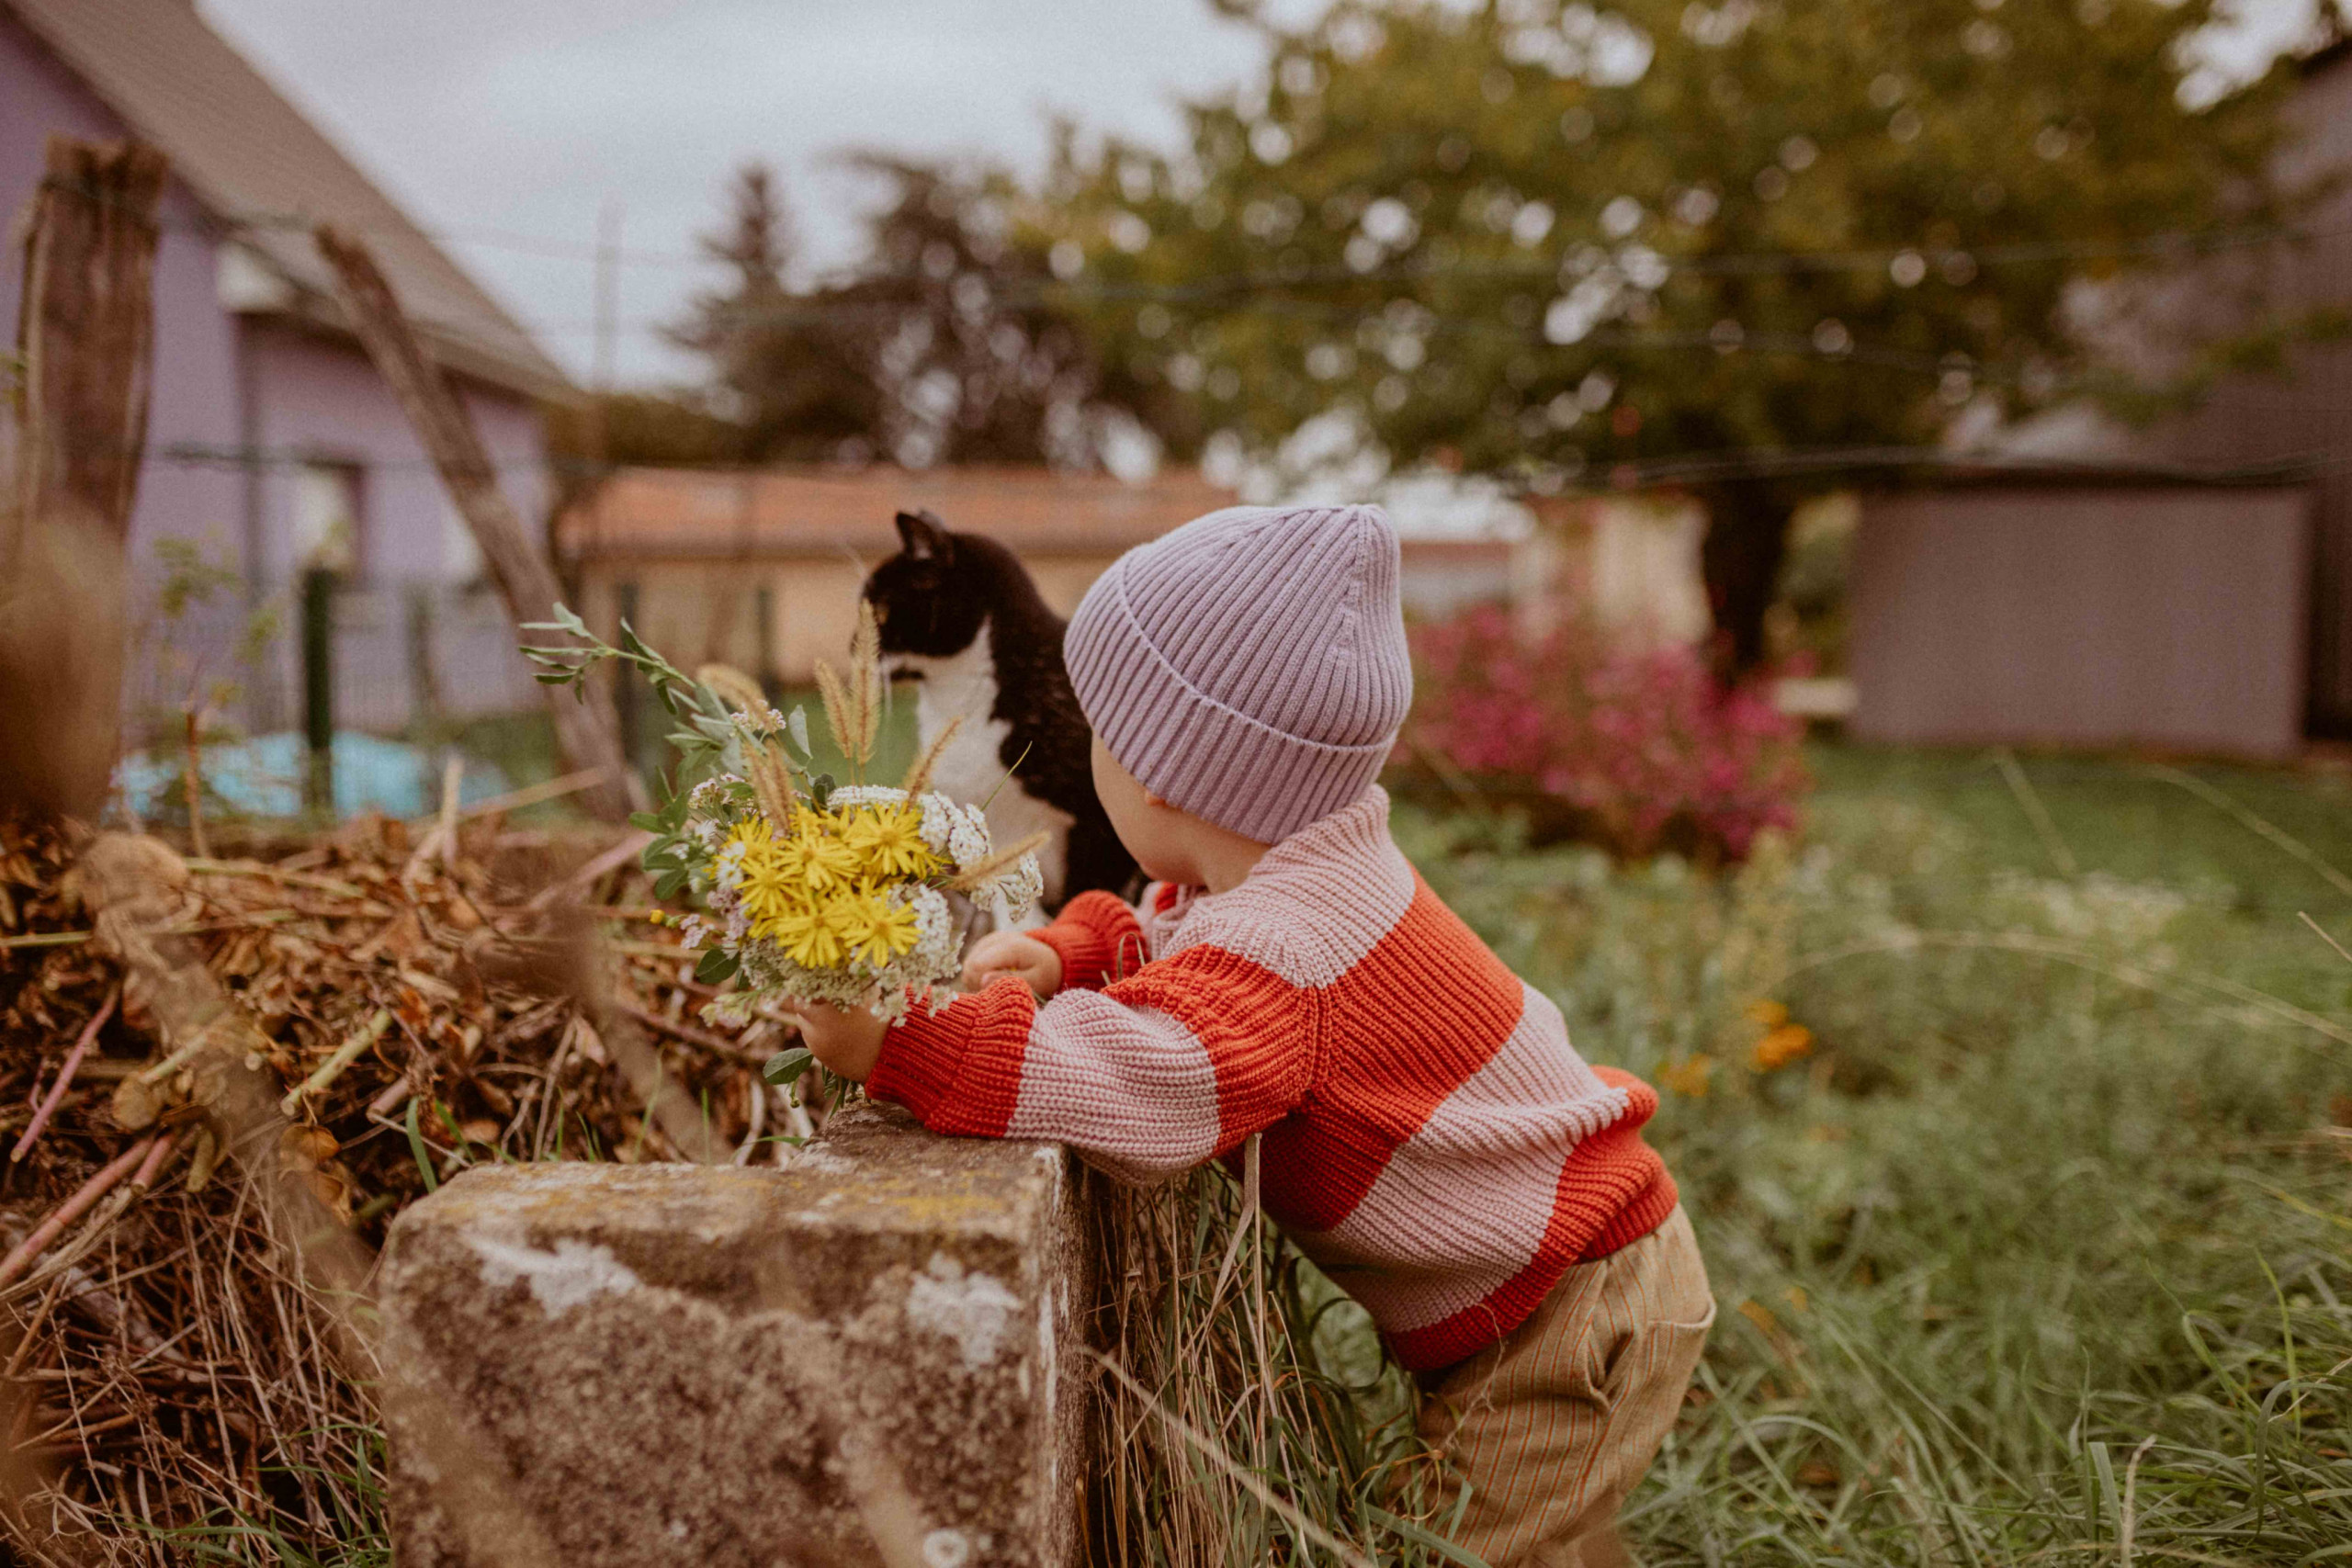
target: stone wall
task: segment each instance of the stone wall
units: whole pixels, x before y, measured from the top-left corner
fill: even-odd
[[[381,1270],[394,1539],[401,1568],[717,1568],[816,1563],[956,1568],[1077,1562],[1085,1414],[1079,1317],[1088,1298],[1074,1166],[1058,1146],[934,1137],[895,1111],[859,1107],[781,1169],[576,1164],[477,1168],[407,1211],[393,1227]]]

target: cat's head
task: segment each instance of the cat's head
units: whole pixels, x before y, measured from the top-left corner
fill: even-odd
[[[949,657],[971,646],[989,613],[988,562],[980,558],[985,540],[954,535],[930,512],[900,513],[895,518],[902,547],[899,553],[881,562],[867,578],[862,594],[876,610],[882,652],[887,656]],[[959,552],[977,558],[959,561]]]

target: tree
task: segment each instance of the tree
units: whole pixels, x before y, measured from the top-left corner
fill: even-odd
[[[744,427],[710,409],[708,397],[693,391],[616,391],[587,394],[580,400],[546,404],[542,410],[550,462],[567,492],[591,480],[610,466],[696,466],[741,462],[749,444]]]
[[[1054,295],[1049,250],[1018,217],[1035,205],[1005,175],[987,168],[969,172],[866,152],[851,157],[852,164],[884,182],[888,197],[868,220],[868,256],[841,295],[868,310],[874,376],[890,392],[882,447],[906,464],[1044,462],[1068,469],[1097,467],[1120,435],[1164,426],[1182,427],[1184,409],[1166,389],[1100,361],[1083,324]]]
[[[704,244],[732,274],[727,288],[703,294],[671,338],[712,361],[716,405],[743,426],[743,460],[890,457],[904,464],[1046,462],[1060,468],[1094,468],[1117,440],[1165,423],[1182,433],[1188,411],[1161,380],[1144,382],[1097,361],[1089,332],[1052,298],[1047,250],[1012,220],[1013,209],[1031,203],[1002,173],[914,161],[872,152],[848,154],[848,164],[879,183],[882,198],[866,218],[864,254],[838,277],[797,287],[789,222],[772,175],[755,164],[737,175],[729,227]],[[693,422],[673,417],[647,424],[647,434],[691,437]]]
[[[741,429],[738,460],[754,462],[834,457],[845,443],[865,440],[883,420],[885,397],[872,374],[869,333],[852,313],[831,309],[833,291],[797,292],[788,278],[797,250],[783,193],[771,169],[753,162],[739,170],[729,189],[730,214],[724,229],[702,239],[704,252],[731,274],[726,287],[696,295],[684,320],[668,331],[671,341],[706,356],[711,362],[718,411]],[[695,422],[661,410],[635,410],[662,416],[639,422],[640,434],[666,441],[684,436],[693,446]]]
[[[1264,22],[1266,75],[1243,92],[1191,105],[1189,147],[1172,158],[1117,141],[1058,164],[1039,220],[1107,356],[1194,400],[1203,423],[1267,446],[1312,413],[1349,406],[1395,460],[1457,462],[1548,491],[1591,484],[1682,483],[1710,504],[1707,574],[1730,665],[1757,661],[1790,511],[1860,450],[1931,447],[1958,416],[2014,418],[2095,384],[2099,362],[2078,321],[2086,290],[2177,263],[2211,238],[2279,224],[2294,204],[2270,179],[2286,69],[2222,94],[2193,62],[2222,0],[1623,0],[1605,11],[1581,2],[1345,0],[1301,31]]]

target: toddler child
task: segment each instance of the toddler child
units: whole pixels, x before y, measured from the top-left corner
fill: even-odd
[[[1650,1087],[1577,1055],[1556,1007],[1510,972],[1430,891],[1391,840],[1380,773],[1411,699],[1396,536],[1377,507],[1217,511],[1124,555],[1087,594],[1066,635],[1065,660],[1094,737],[1094,783],[1120,839],[1154,882],[1136,908],[1102,891],[1080,894],[1043,931],[995,933],[975,944],[966,971],[977,992],[888,1027],[865,1012],[807,1008],[803,1033],[816,1058],[943,1133],[1066,1141],[1111,1168],[1144,1179],[1178,1174],[1261,1134],[1261,1203],[1297,1245],[1361,1300],[1424,1390],[1423,1429],[1473,1487],[1460,1541],[1496,1567],[1624,1562],[1612,1519],[1673,1422],[1714,1313],[1699,1253],[1669,1174],[1638,1131],[1657,1106]]]

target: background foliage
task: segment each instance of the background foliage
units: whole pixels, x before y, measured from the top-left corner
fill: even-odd
[[[1538,491],[1603,483],[1686,482],[1712,502],[1711,582],[1741,664],[1757,659],[1788,511],[1865,449],[1932,447],[1959,411],[2010,418],[2082,391],[2104,366],[2080,320],[2086,288],[2179,262],[2219,235],[2267,231],[2296,208],[2269,175],[2289,67],[2221,97],[2187,47],[2221,10],[2211,0],[2003,5],[2000,0],[1776,0],[1363,4],[1350,0],[1297,32],[1265,22],[1266,73],[1234,94],[1193,104],[1191,143],[1174,157],[1116,141],[1061,166],[1023,217],[1067,249],[1061,268],[1111,355],[1197,397],[1204,423],[1262,447],[1333,405],[1351,410],[1389,456],[1513,475]]]
[[[1542,606],[1555,624],[1539,634],[1499,607],[1482,606],[1413,630],[1418,701],[1403,739],[1406,754],[1461,803],[1506,805],[1524,814],[1537,841],[1579,839],[1626,856],[1646,856],[1667,847],[1713,862],[1745,858],[1762,831],[1794,829],[1808,777],[1798,752],[1804,723],[1778,712],[1760,683],[1721,691],[1700,655],[1685,646],[1621,647],[1564,604]]]
[[[1813,754],[1820,783],[1804,839],[1769,840],[1736,875],[1702,876],[1673,857],[1622,868],[1590,848],[1534,852],[1459,813],[1402,819],[1408,851],[1506,960],[1563,1005],[1581,1050],[1666,1086],[1653,1131],[1696,1222],[1722,1311],[1690,1411],[1627,1515],[1644,1561],[1657,1564],[2004,1564],[2033,1561],[2312,1562],[2352,1538],[2352,1228],[2343,1199],[2352,1141],[2352,965],[2299,917],[2307,911],[2340,942],[2352,933],[2352,786],[2342,777],[1836,750]]]

